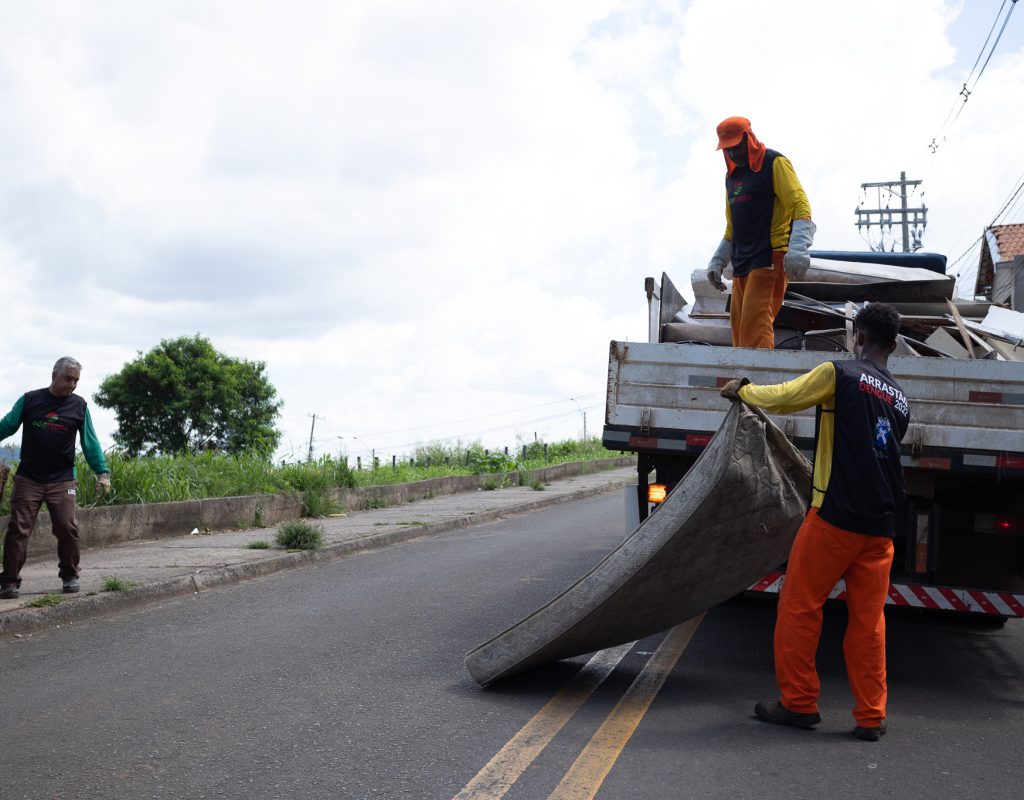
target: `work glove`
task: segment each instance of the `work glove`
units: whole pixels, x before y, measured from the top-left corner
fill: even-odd
[[[723,272],[729,264],[731,260],[732,244],[729,240],[723,238],[710,261],[707,268],[707,276],[710,283],[717,289],[722,292],[726,291],[726,286],[722,279]]]
[[[810,218],[793,220],[787,252],[784,259],[783,267],[788,279],[802,282],[810,266],[810,257],[809,250],[813,242],[816,226]]]
[[[96,483],[96,489],[100,498],[106,497],[111,492],[111,481],[109,473],[102,473],[97,476]]]
[[[738,392],[741,387],[750,383],[749,378],[743,377],[743,378],[731,380],[724,385],[720,392],[721,396],[732,401],[739,401],[740,399]]]

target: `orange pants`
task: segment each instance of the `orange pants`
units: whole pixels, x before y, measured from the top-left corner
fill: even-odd
[[[840,577],[846,580],[848,619],[843,646],[848,678],[855,701],[853,716],[861,727],[876,727],[885,716],[887,695],[886,679],[884,606],[888,592],[890,567],[893,559],[893,540],[889,537],[856,534],[831,525],[819,517],[817,509],[812,507],[798,532],[789,558],[786,576],[780,594],[774,640],[776,676],[784,707],[798,713],[816,713],[821,684],[814,664],[822,623],[822,607]]]
[[[782,266],[785,251],[777,251],[772,253],[772,266],[752,269],[747,275],[733,279],[730,312],[733,347],[774,348],[774,320],[782,305],[788,281]]]

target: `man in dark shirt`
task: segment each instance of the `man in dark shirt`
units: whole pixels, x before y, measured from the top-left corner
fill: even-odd
[[[80,378],[81,364],[74,359],[64,356],[54,366],[49,387],[28,392],[19,398],[11,410],[0,422],[0,440],[10,437],[22,426],[21,460],[14,481],[11,514],[3,550],[3,571],[0,575],[0,599],[17,599],[21,582],[20,573],[27,555],[27,544],[42,502],[46,502],[58,548],[59,574],[65,592],[79,592],[79,543],[76,507],[75,438],[80,435],[83,452],[89,465],[97,475],[97,488],[102,496],[110,490],[109,468],[94,431],[86,401],[74,393]]]
[[[895,527],[902,518],[905,496],[900,444],[910,421],[906,396],[887,369],[887,359],[894,349],[901,319],[893,307],[877,303],[868,305],[856,316],[856,359],[825,362],[799,378],[779,385],[758,386],[734,379],[721,390],[723,395],[779,414],[819,406],[819,429],[814,468],[811,508],[794,541],[779,602],[775,632],[775,667],[781,699],[757,704],[754,712],[763,721],[808,728],[820,722],[818,703],[820,685],[815,665],[824,602],[840,578],[846,581],[848,622],[843,645],[848,677],[855,699],[856,736],[875,742],[886,732],[885,603],[888,591]]]
[[[806,194],[789,159],[761,143],[753,133],[749,119],[731,116],[718,125],[718,149],[723,152],[726,166],[726,227],[724,237],[707,267],[708,280],[717,290],[726,291],[722,272],[731,265],[733,273],[730,319],[733,346],[772,349],[774,345],[774,320],[781,307],[789,279],[802,280],[810,265],[809,251],[816,228],[811,219],[811,208]]]

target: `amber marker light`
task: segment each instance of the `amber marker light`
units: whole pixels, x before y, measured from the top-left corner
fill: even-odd
[[[659,504],[663,502],[667,495],[667,486],[663,484],[650,484],[648,487],[648,501],[652,503]]]

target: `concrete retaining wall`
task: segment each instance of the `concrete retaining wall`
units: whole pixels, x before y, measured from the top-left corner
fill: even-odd
[[[302,513],[302,494],[288,493],[148,504],[104,506],[78,509],[80,541],[83,549],[113,545],[130,541],[187,535],[194,529],[222,530],[271,526],[300,517]],[[396,505],[439,496],[479,490],[488,482],[501,479],[496,475],[442,477],[411,483],[373,486],[355,489],[338,489],[333,492],[334,501],[348,510],[360,510],[378,504]],[[526,472],[522,482],[534,480],[544,482],[636,464],[633,456],[586,462],[571,462]],[[49,517],[44,511],[38,518],[29,543],[29,556],[56,554],[56,540],[52,535]],[[507,478],[514,484],[519,483],[519,473],[511,473]],[[8,516],[0,517],[0,529],[6,531]]]

